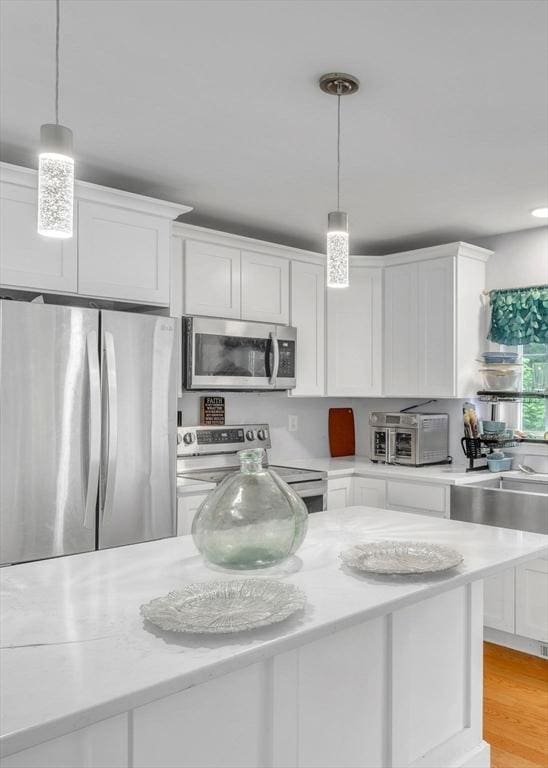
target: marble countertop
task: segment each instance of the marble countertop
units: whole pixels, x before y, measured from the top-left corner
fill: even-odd
[[[548,537],[516,531],[385,510],[354,506],[343,511],[317,513],[310,518],[309,534],[297,556],[276,569],[256,575],[287,579],[304,590],[309,601],[304,613],[275,626],[233,636],[207,638],[163,632],[145,623],[138,611],[141,604],[193,581],[219,579],[219,571],[206,566],[198,555],[191,537],[187,536],[2,568],[0,676],[2,680],[0,749],[6,755],[178,691],[329,634],[334,631],[392,611],[537,556],[548,544]],[[337,556],[342,549],[360,539],[416,539],[449,544],[464,554],[464,564],[444,575],[410,578],[356,576],[342,569]]]
[[[202,493],[207,492],[216,487],[214,483],[196,480],[197,479],[185,478],[177,476],[177,495],[188,495],[196,493]]]
[[[372,476],[385,478],[424,482],[443,485],[466,484],[503,476],[527,478],[523,473],[516,471],[493,473],[487,470],[467,473],[465,465],[435,465],[416,467],[412,467],[390,464],[376,463],[364,456],[352,456],[335,458],[330,457],[322,458],[307,458],[275,461],[278,465],[313,469],[327,472],[329,478],[356,476]]]
[[[357,476],[405,480],[443,485],[466,484],[503,476],[516,476],[522,479],[526,476],[520,472],[491,473],[487,470],[467,473],[465,465],[437,465],[418,467],[410,467],[377,463],[364,456],[334,458],[330,457],[321,458],[281,459],[270,462],[276,465],[321,471],[326,472],[329,479]],[[215,487],[212,483],[177,477],[177,495],[184,495],[209,491]]]

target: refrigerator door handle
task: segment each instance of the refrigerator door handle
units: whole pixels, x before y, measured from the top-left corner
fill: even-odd
[[[116,361],[113,334],[105,330],[104,338],[107,399],[108,411],[108,451],[105,472],[105,489],[102,518],[104,523],[112,514],[112,504],[114,493],[116,477],[118,430]]]
[[[101,407],[100,374],[98,354],[98,339],[96,331],[90,331],[86,338],[86,345],[89,381],[89,457],[88,476],[85,502],[83,524],[85,528],[95,528],[95,514],[101,454]]]

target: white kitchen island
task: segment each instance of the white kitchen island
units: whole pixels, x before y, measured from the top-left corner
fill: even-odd
[[[138,613],[140,604],[191,581],[219,579],[219,572],[204,565],[189,536],[2,569],[1,707],[3,768],[263,768],[378,768],[407,766],[481,768],[489,765],[489,749],[482,737],[482,578],[534,557],[546,547],[548,537],[373,508],[355,507],[311,516],[309,534],[297,557],[275,571],[256,574],[286,579],[302,588],[309,599],[306,610],[281,624],[248,633],[207,638],[163,632],[145,623]],[[357,541],[384,538],[415,539],[447,544],[463,552],[464,564],[444,575],[425,577],[372,577],[344,571],[337,557],[341,549]]]

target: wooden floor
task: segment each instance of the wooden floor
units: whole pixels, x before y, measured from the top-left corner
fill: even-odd
[[[548,661],[489,643],[484,643],[484,738],[491,746],[492,768],[548,768]]]

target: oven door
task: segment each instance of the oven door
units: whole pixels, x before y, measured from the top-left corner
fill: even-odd
[[[416,430],[399,427],[395,427],[390,430],[389,447],[389,459],[391,463],[416,465]]]
[[[371,459],[374,461],[388,462],[388,456],[389,434],[390,430],[381,428],[373,428],[371,434]]]
[[[184,369],[185,389],[240,390],[261,390],[290,389],[295,386],[296,329],[282,326],[203,318],[185,318],[185,362]]]
[[[327,483],[324,481],[311,481],[307,482],[293,483],[289,485],[303,500],[308,510],[309,514],[326,510],[327,506]]]

